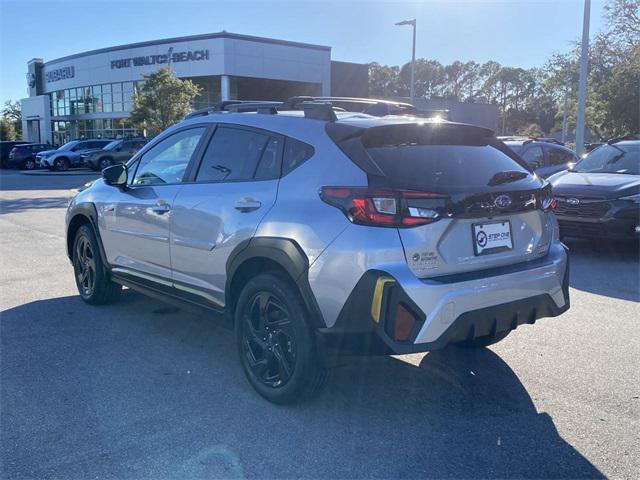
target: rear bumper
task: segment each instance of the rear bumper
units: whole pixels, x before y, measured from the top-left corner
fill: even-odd
[[[558,316],[569,309],[569,268],[566,247],[555,243],[547,257],[524,264],[496,269],[493,276],[477,274],[472,276],[423,281],[416,279],[407,281],[402,274],[375,270],[369,271],[364,275],[350,296],[333,327],[318,330],[322,343],[328,350],[335,349],[354,353],[395,354],[415,353],[444,348],[449,344],[514,329],[523,324],[533,324],[538,318]],[[394,338],[394,321],[399,304],[414,315],[416,322],[408,338],[403,342]],[[379,309],[375,308],[375,288],[381,278],[390,279],[385,281]],[[377,310],[379,314],[377,322],[374,315]]]

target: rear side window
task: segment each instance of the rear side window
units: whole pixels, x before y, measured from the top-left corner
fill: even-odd
[[[287,137],[285,144],[282,172],[283,176],[287,174],[312,157],[315,152],[313,147],[303,142]]]
[[[549,165],[564,165],[570,162],[576,161],[572,153],[559,148],[546,147],[545,146]]]
[[[282,147],[283,141],[281,137],[271,137],[264,150],[256,171],[254,179],[259,180],[277,179],[280,175],[282,151]]]
[[[269,136],[258,132],[236,128],[218,127],[206,150],[196,177],[196,182],[214,182],[253,179],[258,163],[269,140]]]
[[[533,146],[520,153],[524,161],[534,170],[543,166],[544,166],[544,156],[542,148],[539,146]]]

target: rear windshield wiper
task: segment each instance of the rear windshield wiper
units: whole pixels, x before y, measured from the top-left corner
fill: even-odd
[[[528,176],[527,172],[512,170],[502,171],[495,174],[491,178],[488,183],[488,186],[493,186],[520,180]]]

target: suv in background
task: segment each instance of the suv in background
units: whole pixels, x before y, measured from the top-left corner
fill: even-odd
[[[88,150],[101,149],[112,141],[112,139],[91,139],[87,140],[75,140],[68,142],[60,147],[56,150],[51,150],[40,152],[35,156],[41,168],[47,168],[52,170],[65,171],[70,168],[83,166],[83,161],[81,154]]]
[[[556,215],[559,221],[561,236],[601,239],[640,240],[640,136],[630,136],[626,138],[614,139],[592,151],[568,171],[559,173],[549,178],[557,201]]]
[[[291,402],[316,391],[326,377],[327,356],[335,351],[374,354],[404,354],[439,349],[451,345],[478,348],[500,341],[520,324],[533,324],[538,318],[558,316],[569,308],[569,271],[566,249],[559,241],[550,184],[536,176],[486,128],[406,116],[380,117],[334,110],[331,101],[300,103],[299,110],[256,104],[252,113],[199,111],[157,136],[127,163],[105,168],[100,179],[71,199],[66,216],[66,245],[80,297],[90,305],[116,301],[123,285],[164,300],[221,314],[234,326],[241,365],[250,384],[265,398],[276,403]]]
[[[32,170],[37,167],[36,156],[39,152],[51,149],[53,145],[47,144],[39,144],[34,143],[30,144],[16,145],[11,151],[9,155],[8,166],[10,168],[18,168],[26,170]]]
[[[129,138],[125,139],[114,140],[101,149],[87,151],[81,154],[85,166],[95,170],[102,170],[107,167],[117,163],[125,163],[146,144],[146,139],[142,138]]]
[[[516,153],[540,176],[545,178],[556,173],[567,169],[573,164],[579,160],[575,153],[568,148],[555,142],[554,143],[537,139],[519,140],[511,140],[507,139],[504,143],[512,150]]]
[[[31,143],[26,141],[0,141],[0,164],[1,168],[7,168],[8,166],[9,155],[12,149],[16,146]]]

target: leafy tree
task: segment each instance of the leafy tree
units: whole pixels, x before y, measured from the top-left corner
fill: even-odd
[[[192,102],[200,92],[200,88],[191,81],[178,79],[169,68],[163,68],[155,72],[144,76],[144,83],[134,95],[134,105],[131,115],[131,121],[135,124],[144,123],[150,135],[154,135],[183,119],[192,109]]]
[[[10,121],[5,118],[0,118],[0,140],[15,140],[18,138],[17,133],[14,126],[14,123]]]
[[[398,94],[398,83],[399,67],[395,66],[391,67],[373,62],[368,65],[369,73],[369,91],[371,95],[386,96],[394,96]]]
[[[12,102],[11,100],[7,100],[4,104],[4,106],[1,111],[2,120],[5,125],[3,128],[2,140],[7,139],[5,135],[9,135],[9,131],[11,136],[10,140],[21,138],[22,134],[22,123],[21,106],[19,102]]]
[[[446,78],[443,66],[438,61],[423,59],[416,59],[415,66],[415,93],[416,97],[439,98],[443,98],[446,82]],[[411,62],[402,66],[399,74],[402,91],[406,96],[410,90]]]
[[[531,137],[543,137],[544,133],[540,126],[536,123],[532,123],[527,126],[518,130],[517,133],[519,135]]]
[[[610,0],[605,6],[605,15],[608,25],[607,38],[610,43],[616,44],[617,48],[624,50],[628,48],[632,49],[640,44],[640,0]]]

